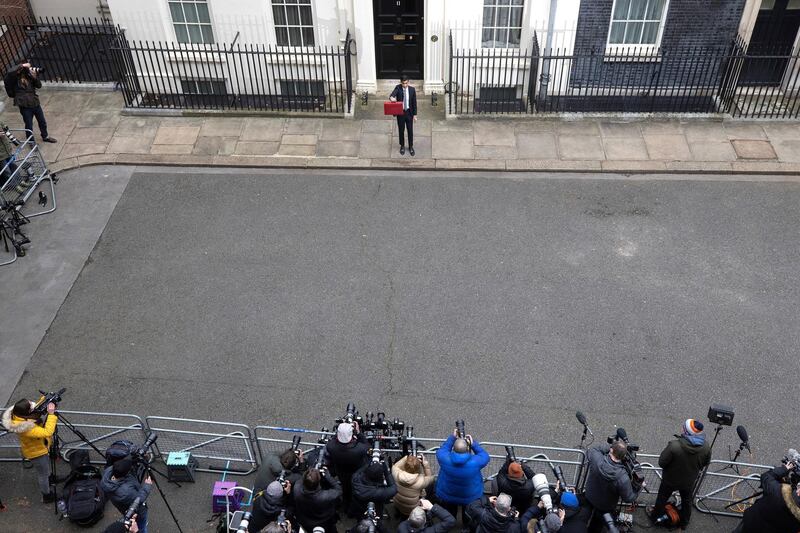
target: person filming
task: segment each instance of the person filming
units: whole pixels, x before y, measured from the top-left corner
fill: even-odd
[[[589,533],[598,533],[603,530],[604,526],[602,515],[615,512],[619,499],[626,503],[631,503],[636,500],[642,487],[634,488],[630,477],[623,464],[628,450],[625,442],[619,439],[610,444],[602,444],[589,449],[587,457],[588,467],[588,472],[585,485],[585,499],[592,510],[592,516],[588,529]]]
[[[46,407],[46,413],[42,419],[42,413],[35,409],[38,404],[22,398],[12,407],[5,410],[2,417],[2,423],[6,430],[17,435],[20,445],[22,455],[24,459],[31,462],[37,471],[37,479],[43,503],[52,503],[56,499],[55,491],[51,490],[50,479],[52,474],[49,453],[52,438],[56,430],[58,418],[55,413],[56,405],[49,402]]]

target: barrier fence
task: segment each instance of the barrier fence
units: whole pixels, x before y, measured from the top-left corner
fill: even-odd
[[[71,411],[60,411],[101,453],[116,440],[129,440],[139,445],[152,430],[159,436],[154,446],[157,457],[164,459],[166,454],[173,451],[188,451],[199,461],[197,471],[230,475],[246,475],[254,472],[270,454],[277,454],[291,447],[294,435],[301,436],[300,449],[308,453],[323,446],[325,440],[335,437],[333,432],[291,427],[260,425],[253,427],[237,423],[156,416],[141,417],[131,414]],[[720,460],[713,460],[698,484],[693,504],[700,512],[721,516],[740,517],[760,493],[760,476],[773,466]],[[505,446],[512,446],[518,459],[531,465],[534,471],[545,473],[553,483],[552,466],[560,466],[569,485],[581,492],[584,486],[587,460],[586,449],[566,448],[486,441],[481,444],[490,456],[490,462],[484,469],[484,480],[489,487],[506,459]],[[637,453],[649,492],[643,491],[637,501],[638,507],[654,503],[661,482],[661,469],[658,465],[658,454]],[[444,438],[413,437],[406,439],[410,451],[412,439],[418,446],[418,452],[428,460],[434,476],[438,474],[438,463],[435,456]],[[21,462],[18,438],[0,427],[0,462]],[[61,426],[59,432],[62,442],[62,454],[65,460],[71,451],[91,448],[65,427]],[[398,459],[404,451],[397,449],[385,449],[389,458]],[[103,463],[104,459],[93,455],[93,463]]]

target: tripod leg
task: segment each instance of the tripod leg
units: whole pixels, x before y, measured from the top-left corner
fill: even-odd
[[[172,508],[160,486],[156,477],[152,475],[150,465],[147,465],[146,468],[149,476],[155,486],[167,508],[179,532],[180,533],[184,533]]]

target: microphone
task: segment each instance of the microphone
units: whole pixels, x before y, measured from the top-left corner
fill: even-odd
[[[749,437],[747,431],[743,426],[739,425],[736,429],[738,436],[742,442],[742,446],[748,450],[748,452],[752,453],[749,444]]]
[[[581,411],[577,411],[575,415],[577,419],[584,427],[588,432],[590,435],[594,436],[593,432],[591,430],[588,426],[586,417],[585,416]]]
[[[628,437],[625,429],[621,427],[618,427],[616,431],[616,436],[620,439],[624,441],[628,441]]]

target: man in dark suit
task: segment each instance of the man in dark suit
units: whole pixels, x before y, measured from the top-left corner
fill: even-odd
[[[415,88],[410,86],[407,76],[401,76],[401,83],[395,87],[390,96],[390,101],[394,102],[398,101],[403,103],[404,114],[397,116],[400,147],[400,155],[405,154],[404,129],[408,129],[409,152],[411,156],[415,155],[413,144],[413,124],[417,119],[417,101]]]

